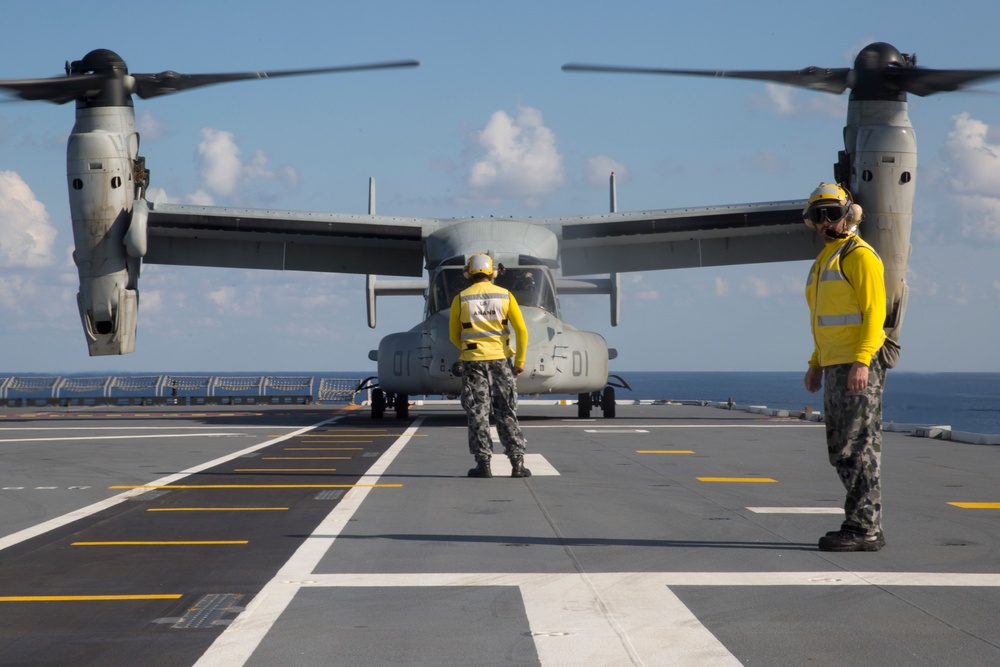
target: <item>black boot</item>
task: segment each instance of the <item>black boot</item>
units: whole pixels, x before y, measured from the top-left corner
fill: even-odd
[[[485,458],[481,459],[477,459],[477,466],[469,470],[468,473],[468,477],[489,478],[493,477],[490,467],[490,462],[489,458]]]
[[[523,456],[517,456],[515,457],[510,457],[512,468],[511,477],[516,478],[531,477],[531,471],[524,467]]]

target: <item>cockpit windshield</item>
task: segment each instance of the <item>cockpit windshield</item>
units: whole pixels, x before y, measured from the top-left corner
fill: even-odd
[[[506,269],[494,282],[512,292],[519,305],[537,307],[556,315],[556,299],[553,287],[545,271],[541,268],[519,267]],[[431,288],[427,304],[430,315],[451,306],[451,302],[457,294],[471,284],[464,276],[462,268],[450,268],[439,271]]]

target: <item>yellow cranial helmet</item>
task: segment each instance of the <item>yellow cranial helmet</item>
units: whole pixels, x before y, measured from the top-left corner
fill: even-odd
[[[486,254],[475,254],[470,256],[467,264],[466,271],[470,277],[482,274],[492,275],[494,271],[492,258]]]
[[[832,221],[838,221],[846,216],[849,224],[853,225],[859,222],[862,216],[861,207],[853,202],[853,198],[847,190],[838,184],[820,183],[809,196],[807,205],[803,211],[803,220],[808,227],[814,228],[816,223],[825,218]]]

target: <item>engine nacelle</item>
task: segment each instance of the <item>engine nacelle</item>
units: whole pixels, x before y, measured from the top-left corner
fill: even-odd
[[[78,305],[90,356],[124,354],[134,352],[138,301],[137,285],[141,259],[128,254],[124,240],[130,225],[136,188],[133,177],[133,164],[137,158],[138,137],[134,130],[131,108],[78,109],[76,126],[67,146],[67,172],[75,249],[73,255],[80,281]],[[142,244],[132,241],[133,251]]]

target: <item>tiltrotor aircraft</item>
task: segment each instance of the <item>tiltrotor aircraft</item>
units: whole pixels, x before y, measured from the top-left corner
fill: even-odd
[[[607,418],[615,416],[614,385],[609,383],[608,364],[616,355],[600,335],[575,329],[560,318],[558,294],[609,294],[611,325],[619,324],[619,272],[813,259],[822,245],[802,221],[805,200],[617,213],[612,176],[610,213],[541,219],[487,218],[449,219],[376,216],[372,184],[368,215],[206,207],[147,201],[149,178],[135,125],[132,95],[145,99],[211,84],[256,78],[415,66],[416,60],[294,71],[185,75],[170,71],[154,74],[129,74],[123,59],[109,50],[97,50],[67,65],[65,77],[0,81],[0,86],[27,100],[76,103],[76,121],[67,147],[67,180],[80,285],[78,305],[90,355],[126,354],[135,350],[140,263],[367,274],[368,324],[375,327],[375,301],[379,295],[421,295],[426,299],[425,319],[409,331],[387,335],[369,357],[377,362],[377,390],[373,392],[372,415],[380,418],[387,406],[405,418],[410,395],[460,393],[461,379],[452,372],[459,351],[448,340],[448,312],[453,296],[467,285],[462,275],[467,256],[486,251],[505,269],[496,282],[512,290],[521,305],[530,338],[525,371],[517,380],[519,394],[579,394],[578,415],[587,417],[596,401]],[[907,94],[925,95],[955,90],[982,79],[1000,76],[1000,70],[936,70],[916,67],[916,58],[882,42],[864,47],[851,68],[786,71],[707,71],[566,64],[564,70],[671,74],[758,79],[838,94],[851,88],[843,149],[834,167],[834,180],[848,188],[865,212],[861,232],[883,257],[888,300],[885,330],[897,342],[907,302],[906,272],[917,165],[914,132],[907,115]],[[375,275],[404,276],[410,280],[381,281]]]

